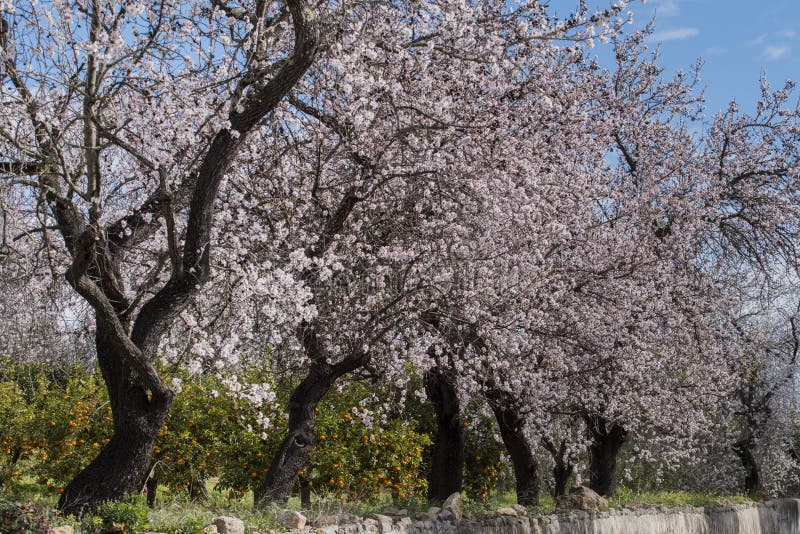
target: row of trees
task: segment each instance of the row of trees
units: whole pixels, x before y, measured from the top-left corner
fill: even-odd
[[[413,395],[412,369],[420,372],[438,418],[429,485],[430,498],[441,498],[462,485],[463,405],[468,397],[485,397],[510,457],[521,504],[537,503],[540,471],[534,450],[540,445],[553,456],[555,487],[563,492],[582,450],[588,451],[589,485],[609,496],[616,490],[616,456],[631,436],[659,442],[665,463],[728,448],[741,457],[747,491],[759,489],[757,450],[778,416],[791,419],[797,342],[794,320],[800,117],[789,86],[773,92],[766,82],[753,114],[734,105],[707,120],[692,75],[664,79],[640,32],[622,36],[624,1],[596,14],[579,10],[558,20],[539,2],[400,1],[256,2],[126,3],[77,0],[5,4],[0,22],[2,240],[0,258],[5,293],[4,350],[18,358],[68,345],[79,355],[93,354],[108,390],[114,435],[65,489],[59,505],[69,513],[142,489],[151,467],[156,437],[166,421],[179,383],[167,381],[156,366],[160,357],[195,374],[226,373],[227,395],[250,391],[246,378],[229,374],[254,364],[276,377],[296,377],[288,402],[288,426],[257,493],[261,502],[286,499],[315,442],[316,409],[333,388],[360,378],[387,381]],[[617,66],[605,70],[587,53],[594,40],[613,41]]]

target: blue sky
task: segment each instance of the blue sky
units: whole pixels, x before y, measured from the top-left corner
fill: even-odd
[[[649,46],[660,43],[661,63],[666,69],[666,74],[691,67],[699,56],[704,63],[700,83],[706,87],[707,114],[726,107],[729,100],[735,99],[743,111],[751,111],[759,94],[759,79],[763,70],[773,88],[782,87],[787,78],[800,83],[800,0],[647,0],[646,4],[638,0],[632,0],[629,8],[634,14],[634,25],[641,28],[655,15],[655,32]],[[568,0],[556,0],[550,4],[559,11],[576,3]],[[606,6],[611,2],[599,0],[589,1],[592,7]],[[608,45],[598,44],[596,49]]]

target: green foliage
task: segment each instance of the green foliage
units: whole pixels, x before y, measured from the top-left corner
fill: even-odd
[[[318,408],[317,441],[311,453],[311,472],[303,474],[311,479],[313,487],[343,499],[365,501],[372,501],[382,492],[388,492],[395,501],[424,498],[428,486],[422,470],[423,452],[430,442],[428,435],[417,432],[414,424],[398,418],[392,418],[379,425],[372,425],[369,414],[378,410],[379,401],[373,400],[369,390],[362,384],[351,384],[338,395],[330,395]]]
[[[751,498],[741,495],[719,495],[703,493],[695,493],[683,491],[664,491],[638,492],[626,486],[622,485],[618,487],[616,497],[609,499],[609,508],[633,508],[648,505],[681,506],[689,505],[701,507],[723,505],[740,504],[752,502]]]
[[[464,488],[467,494],[478,501],[487,502],[493,490],[503,492],[512,487],[513,476],[505,456],[505,447],[496,439],[497,431],[497,426],[493,416],[481,413],[479,401],[471,401],[464,411],[465,414],[473,414],[471,420],[464,423],[468,428],[466,433],[465,454]]]
[[[46,534],[52,525],[51,520],[54,514],[46,508],[32,502],[21,503],[4,500],[0,500],[0,532],[9,533]]]
[[[115,528],[126,534],[132,534],[142,532],[146,527],[148,520],[149,509],[144,499],[140,496],[131,496],[125,499],[116,501],[108,501],[101,504],[97,511],[97,515],[102,518],[104,529]]]

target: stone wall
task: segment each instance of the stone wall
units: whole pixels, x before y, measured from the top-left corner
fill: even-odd
[[[309,526],[295,532],[304,531],[316,534],[354,534],[367,533],[426,534],[440,533],[457,534],[471,534],[487,532],[501,534],[800,534],[800,499],[786,499],[762,503],[731,506],[708,509],[693,507],[659,507],[630,510],[611,510],[603,512],[579,512],[538,516],[518,515],[500,515],[451,521],[426,520],[416,521],[406,517],[395,517],[391,522],[366,519],[348,524]]]

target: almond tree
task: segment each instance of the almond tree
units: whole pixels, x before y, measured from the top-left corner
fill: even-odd
[[[408,363],[427,368],[427,357],[436,336],[426,324],[431,294],[447,288],[450,272],[439,270],[443,257],[456,258],[473,246],[466,225],[477,225],[500,198],[512,195],[518,184],[505,173],[519,151],[535,150],[523,137],[542,123],[534,116],[572,75],[572,67],[581,56],[578,50],[563,52],[549,41],[571,29],[605,24],[619,12],[620,6],[601,16],[553,21],[538,4],[511,7],[502,2],[475,5],[436,2],[429,4],[370,4],[369,10],[351,10],[335,24],[322,30],[325,44],[318,62],[283,115],[273,152],[286,157],[267,161],[232,179],[242,203],[253,206],[228,222],[266,230],[263,238],[256,234],[227,256],[231,273],[248,263],[239,259],[263,250],[280,250],[278,257],[261,257],[261,274],[240,273],[242,293],[220,298],[233,332],[243,310],[258,307],[267,311],[272,321],[258,320],[260,337],[270,346],[270,364],[278,371],[303,376],[290,401],[289,432],[268,473],[260,500],[285,500],[314,440],[314,408],[337,381],[370,374],[402,378]],[[282,296],[259,291],[253,281],[265,276],[279,278],[295,290],[295,303],[287,303]],[[520,132],[513,144],[503,145],[509,131]],[[533,105],[516,105],[517,95],[527,95]],[[225,340],[252,336],[224,335]]]
[[[301,0],[287,0],[286,5],[260,1],[240,6],[199,2],[115,3],[69,1],[3,3],[0,36],[3,111],[0,115],[0,162],[5,212],[38,246],[57,276],[62,276],[94,311],[97,360],[108,390],[113,416],[114,435],[93,461],[66,487],[58,506],[70,514],[142,489],[149,469],[155,437],[166,419],[174,394],[153,365],[168,327],[209,277],[216,198],[224,177],[235,166],[240,149],[311,64],[318,44],[315,17]]]

